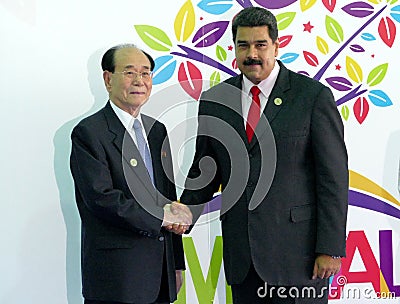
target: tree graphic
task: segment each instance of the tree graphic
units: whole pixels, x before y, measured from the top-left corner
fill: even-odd
[[[300,5],[300,11],[304,12],[311,9],[320,1],[327,12],[325,19],[325,32],[316,37],[315,45],[320,54],[316,54],[308,50],[303,50],[301,55],[295,52],[284,52],[278,59],[287,65],[303,58],[311,71],[297,71],[318,80],[323,80],[338,94],[344,94],[336,100],[344,120],[348,120],[350,113],[349,102],[353,101],[352,112],[360,125],[365,121],[371,105],[378,107],[387,107],[393,104],[387,93],[375,87],[384,80],[389,66],[388,62],[382,63],[372,68],[365,78],[363,68],[350,54],[345,56],[346,77],[335,75],[325,76],[337,57],[345,52],[362,53],[366,51],[363,45],[354,43],[355,38],[361,38],[364,44],[380,39],[384,47],[392,48],[397,34],[396,22],[400,23],[400,5],[393,5],[399,0],[382,0],[354,1],[338,9],[336,0],[235,0],[198,0],[196,10],[192,0],[185,1],[176,15],[173,25],[175,42],[160,28],[149,25],[135,25],[135,30],[144,43],[153,50],[166,54],[155,58],[156,65],[152,82],[156,85],[168,82],[177,73],[178,80],[184,91],[193,98],[198,100],[203,89],[204,72],[213,70],[208,80],[211,86],[218,84],[221,79],[239,74],[235,58],[231,59],[227,52],[232,51],[233,46],[226,43],[222,37],[230,36],[229,29],[231,20],[219,20],[219,16],[231,12],[233,17],[240,9],[252,6],[259,6],[271,10],[276,16],[280,33],[284,33],[279,39],[282,51],[291,43],[294,35],[287,32],[299,13],[288,9],[294,5]],[[356,20],[366,19],[351,34],[345,33],[354,28],[343,28],[339,21],[332,16],[339,17],[339,12],[350,16]],[[196,29],[196,23],[199,13],[212,20]],[[330,56],[331,49],[328,42],[339,45],[336,51]],[[313,27],[310,22],[304,25],[304,30],[311,32]],[[377,26],[377,35],[367,32],[368,28],[374,31]],[[321,56],[329,56],[321,65]],[[318,69],[312,77],[311,73],[312,69]],[[212,49],[213,56],[208,55]]]

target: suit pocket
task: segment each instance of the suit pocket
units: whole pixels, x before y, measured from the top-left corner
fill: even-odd
[[[303,205],[294,207],[290,209],[290,218],[293,223],[309,220],[310,220],[316,217],[316,208],[315,204],[306,204],[308,205]]]
[[[129,249],[134,247],[136,243],[135,239],[126,237],[116,237],[114,236],[113,238],[107,237],[98,237],[96,240],[96,249]]]

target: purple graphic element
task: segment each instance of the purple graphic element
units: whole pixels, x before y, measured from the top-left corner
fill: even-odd
[[[350,205],[370,210],[374,211],[394,217],[400,219],[400,210],[396,208],[381,200],[353,190],[349,190],[349,205]]]
[[[206,47],[210,46],[214,44],[222,37],[226,30],[230,22],[226,21],[220,21],[218,22],[214,22],[207,24],[203,26],[197,31],[192,40],[192,43],[196,43],[195,47],[201,48],[202,47]],[[197,43],[195,42],[198,41]]]
[[[282,0],[278,1],[274,0],[255,0],[256,3],[265,8],[270,9],[278,9],[286,7],[292,4],[298,0]]]
[[[395,294],[395,298],[400,296],[400,285],[394,285],[394,277],[393,273],[394,265],[393,263],[394,259],[393,255],[392,236],[392,230],[384,230],[379,232],[379,241],[380,263],[380,268],[384,277],[384,278],[389,290]]]
[[[374,7],[367,3],[363,2],[353,2],[343,7],[342,10],[346,12],[348,14],[355,17],[362,18],[366,17],[373,13],[374,9]]]
[[[351,89],[353,86],[351,82],[347,79],[343,77],[328,77],[330,78],[326,78],[327,83],[335,89],[339,91],[346,91],[351,90]]]
[[[235,0],[244,8],[251,7],[253,6],[250,1],[251,0]]]
[[[367,89],[364,89],[360,91],[358,90],[360,89],[362,85],[360,85],[348,93],[347,94],[336,101],[337,106],[338,106],[361,95],[366,92],[367,92]]]
[[[353,190],[349,190],[349,196],[348,194],[349,201],[349,205],[366,209],[374,211],[394,217],[400,219],[400,210],[379,199],[370,196]],[[202,214],[206,214],[215,211],[219,210],[221,206],[221,195],[218,195],[211,200],[206,206]]]
[[[375,14],[350,37],[333,55],[317,73],[313,78],[319,81],[327,69],[341,52],[345,49],[350,42],[356,37],[373,21],[386,9],[387,5],[386,5]]]
[[[310,74],[306,71],[299,71],[296,73],[300,74],[310,77]]]
[[[209,57],[197,51],[183,45],[177,45],[186,53],[172,52],[170,53],[173,55],[180,56],[186,58],[194,60],[208,65],[216,68],[232,76],[236,76],[238,74],[229,68]]]
[[[361,46],[357,44],[354,44],[350,46],[350,49],[354,52],[365,52],[365,49]]]

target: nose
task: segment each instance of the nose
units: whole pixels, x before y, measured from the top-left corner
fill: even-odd
[[[250,58],[257,58],[258,56],[257,49],[254,45],[250,45],[248,48],[247,57]]]
[[[135,85],[142,85],[144,84],[141,74],[135,74],[133,78],[132,79],[132,83]]]

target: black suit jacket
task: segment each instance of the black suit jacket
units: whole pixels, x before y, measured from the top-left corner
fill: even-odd
[[[202,204],[207,202],[222,183],[222,207],[221,214],[225,272],[228,284],[240,284],[245,277],[251,262],[263,280],[274,285],[297,285],[310,283],[316,254],[321,253],[344,257],[348,198],[348,179],[347,154],[343,136],[343,125],[331,92],[326,86],[305,76],[292,72],[279,62],[280,70],[276,83],[272,91],[251,143],[247,141],[241,109],[241,87],[242,75],[233,77],[203,93],[200,100],[198,133],[195,157],[186,182],[193,189],[184,191],[180,199],[184,204]],[[196,185],[198,190],[193,190]]]
[[[142,115],[143,124],[147,134],[154,170],[155,190],[136,146],[108,102],[104,108],[79,123],[72,132],[72,150],[70,164],[75,186],[76,200],[82,222],[82,273],[83,295],[87,299],[136,303],[148,303],[156,300],[161,282],[163,259],[165,259],[169,285],[170,301],[176,300],[175,269],[184,269],[184,259],[181,237],[172,234],[161,228],[164,204],[177,199],[173,178],[171,155],[167,134],[164,125],[147,116]]]

